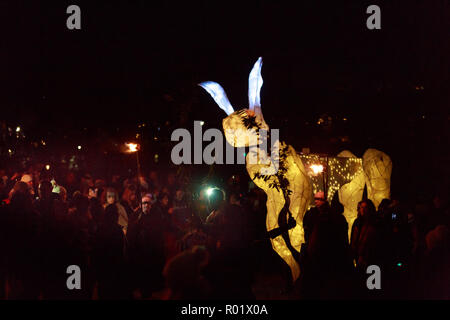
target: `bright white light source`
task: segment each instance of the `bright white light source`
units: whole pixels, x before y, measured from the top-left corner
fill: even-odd
[[[206,193],[208,197],[212,195],[214,188],[208,188],[206,192]]]
[[[46,170],[50,170],[50,165],[46,164],[48,165],[45,166]]]
[[[260,56],[254,65],[249,75],[249,81],[248,79],[249,85],[248,91],[249,105],[249,109],[254,111],[254,107],[261,107],[260,98],[260,93],[263,81],[261,74],[262,63],[262,59]]]
[[[82,147],[79,145],[77,147],[78,150],[81,150]]]
[[[202,126],[206,123],[204,121],[200,121],[200,125]]]
[[[315,175],[317,175],[319,173],[323,172],[323,166],[321,165],[311,165],[310,167]]]
[[[209,81],[198,84],[202,87],[209,93],[222,110],[223,110],[229,115],[234,112],[234,110],[231,104],[228,99],[226,94],[224,90],[218,83],[210,81]]]
[[[126,143],[126,145],[128,148],[128,150],[126,151],[131,152],[137,152],[138,150],[138,144],[132,143]]]
[[[21,129],[19,125],[16,129],[16,132],[20,132]]]

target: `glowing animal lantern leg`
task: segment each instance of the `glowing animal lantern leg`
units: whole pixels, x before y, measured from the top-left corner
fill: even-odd
[[[363,166],[367,188],[368,199],[372,200],[377,209],[383,199],[390,198],[390,181],[392,170],[392,162],[389,156],[383,152],[375,149],[367,149],[363,156]]]
[[[358,172],[352,181],[343,185],[338,191],[339,195],[339,199],[340,203],[344,206],[344,212],[343,214],[347,221],[348,225],[348,234],[350,240],[351,231],[353,223],[357,216],[357,205],[359,201],[361,201],[363,195],[365,183],[365,177],[364,173],[362,169],[362,165],[358,164]],[[351,157],[355,158],[357,157],[348,150],[342,152],[337,155],[339,157]]]
[[[260,92],[263,82],[261,74],[262,58],[258,58],[249,76],[249,108],[235,111],[228,100],[222,87],[214,82],[205,82],[200,84],[214,99],[221,109],[227,113],[228,117],[224,119],[222,123],[227,141],[234,147],[252,147],[246,157],[246,167],[249,175],[258,187],[264,190],[267,195],[267,207],[266,228],[269,233],[278,230],[286,230],[271,239],[272,247],[289,266],[294,280],[298,278],[300,271],[294,255],[299,253],[301,244],[304,240],[302,220],[312,193],[312,187],[301,160],[293,148],[277,140],[274,144],[271,155],[267,154],[267,150],[261,148],[261,144],[266,141],[260,134],[262,130],[269,130],[269,126],[264,122],[260,101]],[[292,228],[280,229],[280,221],[285,226],[290,215],[294,220],[295,224]],[[285,205],[287,200],[290,206]]]
[[[259,148],[254,153],[249,152],[246,159],[246,167],[249,175],[257,186],[264,190],[267,195],[267,205],[266,227],[269,232],[276,230],[281,227],[280,221],[286,222],[289,217],[289,213],[283,210],[288,200],[289,202],[289,211],[295,221],[295,226],[287,231],[287,233],[279,235],[271,239],[272,247],[289,266],[291,270],[293,281],[297,279],[300,273],[300,269],[295,256],[295,252],[300,252],[301,245],[304,241],[304,234],[302,220],[311,196],[312,190],[312,186],[308,177],[306,171],[300,158],[293,147],[277,141],[274,149],[279,149],[280,157],[285,160],[280,161],[278,170],[285,172],[282,176],[275,174],[269,176],[269,179],[265,180],[259,173],[266,171],[270,172],[275,169],[276,165],[274,160],[275,154],[269,159],[265,152]],[[284,178],[288,183],[290,192],[285,194],[281,189],[272,187],[274,185],[281,185]],[[268,160],[270,164],[267,165]]]

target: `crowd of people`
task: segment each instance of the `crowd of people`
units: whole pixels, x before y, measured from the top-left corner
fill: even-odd
[[[94,177],[87,173],[80,176],[72,171],[56,177],[47,170],[31,168],[23,172],[0,172],[1,220],[0,298],[5,299],[254,299],[259,297],[254,290],[255,274],[263,269],[270,269],[268,256],[273,253],[265,226],[265,193],[258,189],[244,190],[233,183],[223,189],[203,189],[196,195],[173,174],[154,170],[138,179],[116,175],[109,177]],[[350,227],[343,214],[343,208],[336,197],[328,204],[322,191],[315,195],[314,204],[305,214],[303,221],[305,242],[298,256],[301,272],[299,280],[293,284],[287,266],[274,264],[275,272],[283,274],[287,292],[292,296],[308,299],[347,298],[450,298],[449,213],[446,195],[437,195],[430,201],[424,198],[402,201],[393,197],[383,200],[377,210],[371,200],[365,199],[358,204],[358,217]],[[382,273],[382,290],[367,290],[367,268],[370,264],[379,266]],[[69,290],[66,284],[67,266],[78,265],[81,271],[81,290]]]
[[[315,207],[311,208],[304,216],[305,243],[301,261],[303,265],[302,282],[303,293],[306,297],[321,298],[363,297],[368,298],[409,298],[413,299],[426,298],[450,298],[450,292],[449,235],[450,219],[448,205],[444,203],[444,196],[436,194],[429,203],[424,198],[413,201],[400,201],[394,197],[382,200],[377,210],[371,199],[364,199],[358,203],[357,216],[349,230],[347,220],[342,216],[343,208],[335,196],[330,206],[324,199],[322,191],[315,195]],[[381,272],[381,290],[368,290],[366,281],[370,275],[368,266],[377,266]]]

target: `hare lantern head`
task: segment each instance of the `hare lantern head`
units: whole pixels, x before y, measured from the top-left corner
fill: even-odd
[[[260,135],[261,130],[269,130],[268,126],[265,122],[262,113],[260,99],[260,93],[263,82],[261,74],[262,58],[260,57],[254,65],[249,75],[249,87],[248,91],[249,105],[248,109],[243,109],[235,111],[228,99],[224,89],[218,83],[209,81],[198,84],[202,87],[211,95],[220,108],[226,112],[228,116],[222,121],[222,123],[226,139],[234,147],[242,147],[255,146],[261,144],[263,139]]]

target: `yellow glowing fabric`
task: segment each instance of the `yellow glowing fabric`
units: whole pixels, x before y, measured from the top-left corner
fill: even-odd
[[[368,149],[363,156],[363,166],[367,188],[367,194],[369,199],[373,201],[373,202],[377,209],[383,199],[390,198],[390,180],[392,169],[392,162],[389,156],[383,152],[375,149]]]
[[[301,154],[300,156],[306,168],[308,168],[307,172],[312,182],[314,194],[324,190],[324,183],[323,174],[326,174],[327,200],[331,202],[336,192],[344,185],[350,182],[360,174],[362,173],[362,159],[357,157],[348,151],[343,151],[336,157],[330,157],[320,156],[316,154]],[[313,167],[319,165],[323,167],[325,172],[315,173]],[[314,205],[313,201],[311,201],[310,206]]]
[[[308,177],[306,171],[300,158],[291,146],[287,146],[285,165],[287,169],[285,176],[289,183],[289,188],[292,192],[289,196],[290,204],[289,209],[297,224],[294,228],[288,231],[291,244],[298,252],[304,240],[304,236],[302,220],[308,206],[312,192],[312,186]],[[250,152],[247,156],[246,161],[246,167],[249,175],[257,186],[264,190],[267,195],[267,200],[266,204],[267,208],[266,227],[268,231],[278,228],[278,216],[284,205],[285,201],[282,191],[269,186],[278,179],[274,174],[267,182],[260,178],[255,178],[255,175],[265,168],[273,166],[273,162],[268,161],[268,156],[263,149],[257,148],[255,153]],[[295,260],[281,235],[271,240],[272,247],[290,267],[293,280],[297,279],[300,273],[299,265]],[[287,145],[283,142],[277,142],[279,146],[278,150],[284,150]]]
[[[255,117],[255,121],[262,130],[269,130],[269,126],[265,123],[264,119],[253,111],[246,109],[237,111],[231,114],[222,121],[222,123],[226,139],[232,146],[239,148],[239,147],[254,146],[262,142],[260,138],[257,130],[253,128],[247,128],[243,122],[243,118],[247,118],[253,116]]]
[[[357,204],[362,198],[364,190],[365,182],[364,172],[362,170],[362,163],[359,163],[359,167],[356,163],[357,168],[357,172],[353,179],[348,183],[344,184],[339,190],[339,198],[340,202],[344,207],[344,215],[347,221],[348,225],[348,233],[350,239],[352,225],[357,216]],[[338,154],[338,157],[355,158],[357,157],[350,152],[346,150]]]
[[[362,158],[358,158],[348,150],[343,151],[335,157],[330,157],[326,158],[315,154],[301,155],[300,156],[306,168],[310,168],[307,172],[311,180],[313,187],[313,194],[323,189],[323,184],[322,173],[315,174],[311,168],[314,165],[320,164],[326,167],[327,183],[327,200],[331,201],[335,192],[339,192],[339,199],[344,208],[344,215],[348,223],[350,236],[352,225],[357,216],[357,203],[362,200],[365,185],[367,185],[368,194],[368,198],[373,201],[377,208],[382,199],[390,197],[390,177],[392,169],[392,164],[390,158],[383,152],[373,149],[368,149]],[[314,205],[311,201],[310,205]]]

